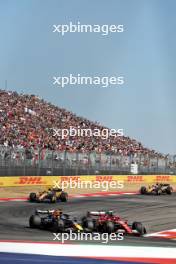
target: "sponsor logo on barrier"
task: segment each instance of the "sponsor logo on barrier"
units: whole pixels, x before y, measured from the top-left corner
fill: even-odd
[[[107,181],[105,182],[109,181],[113,181],[113,176],[101,176],[97,175],[95,179],[95,181],[102,182]]]
[[[69,181],[76,182],[81,181],[81,177],[79,176],[62,176],[61,178],[61,182],[71,182]]]
[[[23,176],[18,178],[20,179],[16,182],[15,183],[15,184],[24,185],[41,185],[47,183],[41,179],[43,178],[39,176]]]
[[[156,182],[172,182],[172,177],[171,177],[168,175],[157,175],[156,178]]]
[[[127,181],[133,183],[138,183],[143,181],[143,179],[144,181],[143,176],[135,175],[136,176],[130,175],[128,176],[127,177]]]

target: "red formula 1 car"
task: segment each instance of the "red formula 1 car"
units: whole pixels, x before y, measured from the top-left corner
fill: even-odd
[[[127,220],[122,220],[120,216],[116,215],[114,215],[113,211],[106,211],[108,212],[102,211],[98,211],[94,212],[88,212],[87,215],[82,218],[82,224],[83,228],[87,228],[88,230],[94,232],[109,233],[118,233],[120,232],[125,234],[123,235],[130,235],[141,236],[147,233],[145,228],[141,222],[134,222],[130,225]]]

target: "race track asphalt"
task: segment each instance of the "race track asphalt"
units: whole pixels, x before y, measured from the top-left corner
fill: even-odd
[[[74,216],[81,216],[85,215],[87,211],[104,210],[113,210],[119,214],[123,219],[127,219],[129,222],[138,221],[142,222],[146,226],[148,234],[151,233],[176,228],[176,193],[171,195],[155,196],[126,195],[107,197],[90,197],[79,199],[72,199],[66,203],[49,204],[45,203],[31,203],[27,201],[21,202],[0,202],[0,240],[10,240],[45,241],[53,242],[54,237],[51,231],[33,229],[29,228],[28,220],[31,214],[37,209],[45,209],[62,208],[65,213],[68,213]],[[176,247],[176,240],[165,239],[149,237],[131,237],[127,236],[123,241],[109,241],[109,244],[139,246],[169,246]],[[74,243],[97,243],[97,241],[74,241]]]

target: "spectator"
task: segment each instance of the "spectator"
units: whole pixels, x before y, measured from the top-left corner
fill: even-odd
[[[162,157],[162,155],[144,147],[140,142],[125,136],[117,137],[110,137],[107,139],[103,139],[100,137],[69,137],[62,139],[58,137],[54,137],[51,131],[53,128],[62,129],[69,128],[70,126],[74,127],[87,128],[93,130],[97,128],[101,130],[105,128],[100,124],[96,122],[92,122],[82,117],[77,116],[71,112],[48,103],[34,95],[17,94],[16,92],[7,92],[0,89],[0,145],[13,148],[21,149],[25,149],[25,152],[27,159],[37,158],[36,151],[41,150],[41,157],[44,158],[45,154],[45,150],[66,151],[71,153],[76,152],[88,153],[93,151],[98,153],[113,154],[117,154],[123,156],[128,156],[132,157],[138,154],[145,155],[150,155],[156,157]]]

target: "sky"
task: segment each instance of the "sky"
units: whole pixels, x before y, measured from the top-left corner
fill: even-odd
[[[176,36],[175,32],[176,26],[176,0],[170,0],[46,0],[0,0],[0,89],[5,89],[5,80],[7,80],[7,89],[28,94],[35,94],[52,103],[94,121],[98,121],[107,127],[116,129],[123,128],[125,134],[140,141],[146,146],[163,153],[176,154],[176,106],[175,102],[176,96],[175,86],[176,82]],[[92,86],[69,86],[62,88],[53,85],[53,76],[66,76],[71,73],[75,75],[80,74],[84,76],[125,76],[125,85],[104,87]],[[95,33],[68,33],[63,36],[52,32],[54,24],[67,24],[71,21],[77,24],[78,20],[82,24],[109,24],[124,24],[124,33],[113,33],[106,36]]]

